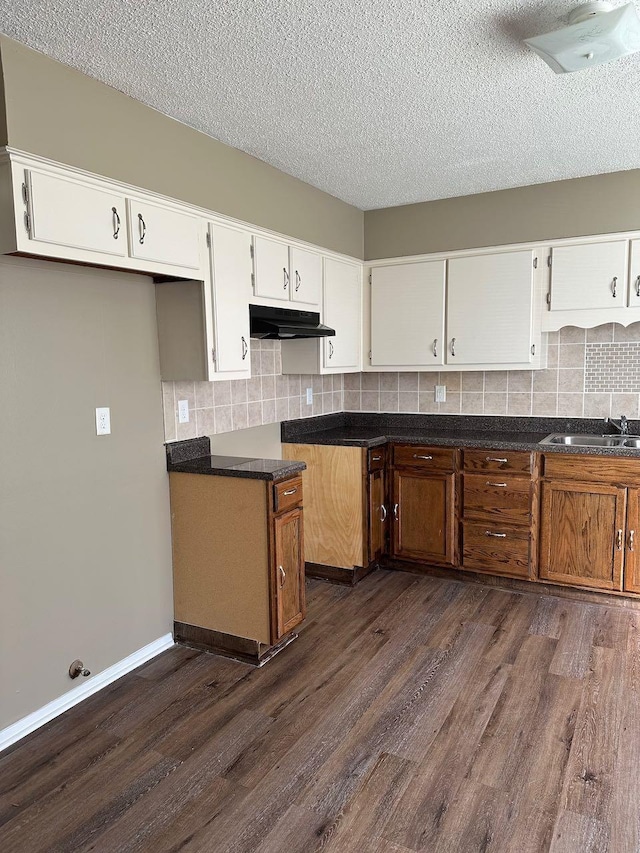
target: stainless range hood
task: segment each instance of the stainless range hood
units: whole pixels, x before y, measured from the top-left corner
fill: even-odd
[[[250,305],[250,334],[252,338],[285,340],[307,338],[316,338],[336,335],[335,330],[320,323],[320,314],[316,312],[262,306]]]

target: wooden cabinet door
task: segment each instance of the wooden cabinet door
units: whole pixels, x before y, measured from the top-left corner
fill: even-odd
[[[290,248],[290,269],[291,273],[290,296],[293,301],[320,306],[322,282],[322,255],[295,247]]]
[[[197,217],[149,202],[135,199],[129,199],[130,254],[134,258],[192,269],[200,269],[202,265],[200,254],[200,232],[203,224]]]
[[[257,296],[289,301],[290,297],[289,250],[288,245],[265,237],[258,236],[254,238],[254,293]]]
[[[428,366],[444,364],[444,326],[445,260],[409,264],[400,264],[373,268],[371,274],[371,365],[376,366]]]
[[[333,259],[326,258],[324,269],[323,302],[323,323],[336,330],[336,335],[323,339],[325,368],[356,368],[360,366],[361,339],[361,274],[359,268],[351,264]]]
[[[624,590],[628,592],[640,593],[640,561],[638,557],[638,547],[640,547],[640,490],[636,488],[630,488],[627,492],[627,508],[624,577]]]
[[[540,563],[540,578],[573,585],[581,585],[604,589],[621,589],[622,570],[624,551],[626,489],[612,485],[559,481],[549,481],[542,484]]]
[[[628,244],[626,240],[614,240],[605,242],[556,247],[552,251],[550,311],[564,310],[621,308],[627,304],[627,262]]]
[[[446,363],[452,365],[528,363],[532,361],[534,290],[534,261],[538,253],[529,250],[454,258],[448,261],[447,317],[447,340]]]
[[[249,333],[249,303],[251,291],[251,234],[242,230],[216,224],[211,224],[211,260],[215,325],[216,372],[236,372],[243,371],[250,376]]]
[[[382,468],[369,472],[368,477],[368,514],[369,562],[379,560],[387,551],[388,510],[386,494],[386,471]]]
[[[454,473],[430,474],[414,471],[395,470],[394,474],[393,495],[393,555],[398,558],[451,565],[455,564],[454,529],[455,512],[454,491]]]
[[[31,170],[28,174],[30,197],[31,227],[30,234],[33,239],[51,244],[122,257],[127,255],[126,213],[125,198],[119,194],[55,176]]]
[[[276,630],[275,642],[303,621],[305,613],[305,580],[303,542],[303,509],[297,508],[274,518],[275,606],[275,618],[274,622]]]

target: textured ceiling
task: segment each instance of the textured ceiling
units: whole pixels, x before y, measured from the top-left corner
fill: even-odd
[[[163,0],[0,0],[0,29],[12,37],[94,77],[163,112],[364,209],[408,203],[639,167],[640,111],[640,61],[637,55],[577,74],[556,75],[520,41],[563,24],[572,2],[503,0]]]

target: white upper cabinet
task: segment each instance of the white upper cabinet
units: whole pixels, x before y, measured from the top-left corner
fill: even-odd
[[[290,284],[289,291],[290,297],[293,301],[316,305],[320,303],[320,299],[322,284],[322,256],[317,253],[296,247],[290,247]]]
[[[446,363],[452,365],[528,364],[533,360],[534,264],[537,253],[531,250],[522,251],[473,255],[450,259],[448,264],[447,319],[447,340]]]
[[[629,307],[640,308],[640,239],[630,240],[630,269],[629,292]]]
[[[558,311],[624,308],[627,304],[628,240],[613,240],[605,242],[599,242],[553,247],[551,261],[550,311]]]
[[[249,335],[249,302],[251,291],[251,234],[243,230],[217,224],[210,225],[213,298],[215,325],[215,359],[217,372],[245,372],[250,376]]]
[[[371,274],[371,366],[430,366],[443,364],[445,344],[444,337],[445,260],[373,267]]]
[[[257,235],[254,239],[254,296],[283,300],[290,300],[289,248],[287,244]]]
[[[360,365],[362,315],[361,274],[359,267],[349,263],[326,257],[324,267],[323,304],[323,323],[336,330],[336,335],[324,339],[323,363],[325,368],[356,368]]]
[[[200,255],[200,220],[195,216],[153,203],[136,199],[129,199],[129,223],[131,255],[135,258],[191,269],[197,269],[201,266]]]
[[[29,169],[26,173],[25,193],[29,193],[27,222],[31,239],[44,243],[120,257],[127,256],[126,212],[124,196],[50,174]]]

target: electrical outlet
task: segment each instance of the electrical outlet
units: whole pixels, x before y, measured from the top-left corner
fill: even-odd
[[[98,436],[104,435],[108,435],[111,433],[110,418],[110,409],[107,407],[96,408],[96,432]]]
[[[189,417],[189,405],[188,400],[179,400],[178,403],[178,423],[188,423],[190,418]]]
[[[435,402],[446,402],[446,385],[435,385]]]
[[[308,405],[312,405],[313,399],[313,393],[312,388],[307,388],[306,391],[306,404]]]

